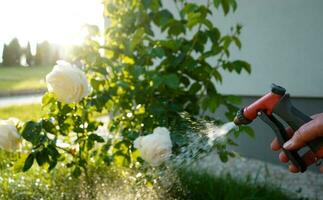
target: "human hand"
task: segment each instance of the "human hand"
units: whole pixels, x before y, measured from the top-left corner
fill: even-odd
[[[323,113],[321,113],[316,115],[312,116],[313,120],[305,124],[301,127],[295,132],[290,128],[286,129],[288,135],[291,139],[285,143],[283,147],[287,150],[294,150],[299,149],[306,145],[309,142],[323,136]],[[323,158],[323,147],[316,152],[309,151],[304,154],[302,158],[307,166],[308,166],[316,162],[316,158]],[[272,141],[271,146],[272,150],[277,151],[281,150],[281,146],[276,138]],[[288,163],[289,160],[286,154],[282,151],[279,155],[279,159],[281,162]],[[289,171],[296,173],[300,171],[295,165],[291,164],[289,166]],[[319,171],[323,172],[323,167],[321,167]]]

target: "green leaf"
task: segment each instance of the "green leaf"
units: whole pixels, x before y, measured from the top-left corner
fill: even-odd
[[[47,92],[47,93],[44,94],[42,98],[42,105],[43,107],[55,102],[54,94],[52,93]]]
[[[97,141],[95,142],[103,143],[104,141],[104,139],[100,136],[96,134],[92,133],[94,134],[90,134],[88,138],[88,140]]]
[[[49,144],[47,148],[48,152],[48,153],[51,157],[53,160],[57,160],[60,156],[60,155],[55,146],[51,144]]]
[[[193,3],[186,3],[183,8],[182,11],[184,13],[189,14],[189,13],[198,11],[199,8],[200,7]]]
[[[153,86],[154,88],[158,88],[163,82],[163,80],[162,76],[158,75],[159,74],[154,74],[152,78],[153,82]]]
[[[200,12],[195,12],[197,13],[189,13],[188,16],[187,26],[190,30],[195,26],[201,23],[203,23],[204,19],[205,20]]]
[[[40,143],[43,137],[44,136],[40,135],[41,131],[41,127],[40,124],[37,123],[32,121],[28,121],[24,126],[22,132],[22,137],[26,140],[30,142],[34,145],[36,145]]]
[[[63,116],[65,116],[72,111],[73,111],[73,108],[70,106],[66,104],[65,104],[61,110],[60,108],[60,114]]]
[[[174,20],[173,20],[169,22],[167,26],[168,30],[168,34],[170,35],[177,36],[183,33],[184,35],[186,31],[186,28],[183,23],[182,21]]]
[[[145,32],[145,29],[142,27],[139,28],[135,31],[131,41],[130,44],[130,51],[133,51],[137,46],[139,44],[142,42]]]
[[[149,9],[149,7],[152,11],[156,12],[159,8],[161,5],[161,4],[160,0],[142,0],[142,2],[144,6],[145,9]]]
[[[159,47],[156,47],[152,49],[151,52],[152,56],[160,58],[163,58],[165,56],[165,52],[163,48]]]
[[[153,102],[149,108],[149,109],[151,113],[156,115],[159,116],[165,114],[165,108],[162,103],[158,102],[160,101],[157,101]]]
[[[250,75],[251,71],[251,65],[248,63],[244,61],[240,60],[235,60],[237,61],[232,62],[232,64],[235,68],[238,73],[242,72],[241,71],[241,69],[243,69],[249,73]]]
[[[155,24],[163,28],[164,27],[173,19],[173,15],[168,10],[164,9],[154,14],[153,20]]]
[[[208,104],[208,108],[209,108],[211,112],[215,112],[218,107],[219,107],[221,100],[219,95],[210,95],[209,97]]]
[[[201,84],[198,83],[198,82],[194,82],[196,83],[192,84],[188,92],[190,92],[188,93],[194,95],[202,88]]]
[[[227,152],[220,152],[219,155],[221,161],[223,162],[227,162],[228,160],[228,156]]]
[[[210,30],[206,31],[206,33],[212,42],[213,43],[217,43],[221,36],[220,31],[215,27],[211,28]]]
[[[57,161],[58,160],[54,159],[50,161],[48,170],[49,172],[56,167],[57,163]]]
[[[173,89],[177,89],[178,87],[180,82],[176,74],[167,74],[169,75],[164,75],[163,78],[163,83],[169,87]]]
[[[52,133],[56,132],[56,130],[55,125],[50,121],[52,120],[42,119],[40,122],[41,125],[40,126],[47,132]]]
[[[225,16],[226,15],[228,14],[230,10],[230,6],[228,0],[222,0],[221,2],[222,8],[224,12]]]
[[[213,68],[212,70],[212,74],[215,79],[220,82],[222,82],[223,81],[222,76],[217,69]]]
[[[234,42],[239,49],[241,49],[241,45],[242,47],[240,39],[238,37],[234,36],[232,38]]]
[[[220,6],[221,0],[213,0],[213,3],[216,8],[218,8]]]
[[[41,166],[50,160],[49,159],[48,153],[46,148],[40,151],[36,152],[36,160],[39,166]]]
[[[241,102],[241,98],[238,96],[230,95],[229,94],[226,98],[227,101],[233,104],[240,104]]]
[[[213,27],[213,25],[211,21],[207,19],[204,19],[200,22],[203,24],[209,29],[212,29]]]
[[[228,35],[227,35],[222,38],[223,46],[224,49],[228,49],[228,48],[230,45],[232,41],[232,37]]]
[[[25,161],[22,171],[25,172],[29,170],[32,166],[34,161],[34,157],[35,158],[33,153],[30,153]]]

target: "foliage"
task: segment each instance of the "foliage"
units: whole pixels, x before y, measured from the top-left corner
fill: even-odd
[[[30,43],[29,41],[25,50],[26,64],[27,62],[28,66],[33,66],[34,64],[34,58],[32,54],[31,49]]]
[[[22,53],[22,51],[19,42],[17,38],[14,38],[7,46],[5,43],[3,50],[2,61],[2,65],[7,66],[15,66],[20,65],[20,60]]]
[[[226,16],[230,10],[234,10],[236,5],[234,0],[209,1],[205,4],[193,3],[186,1],[171,1],[178,10],[172,11],[168,9],[158,0],[105,0],[106,15],[111,23],[104,33],[105,44],[100,43],[100,30],[95,26],[88,26],[88,35],[83,46],[75,49],[75,60],[81,60],[84,64],[93,90],[91,94],[76,104],[65,104],[58,102],[54,94],[48,93],[43,96],[42,107],[44,114],[39,121],[29,121],[19,128],[23,138],[32,144],[32,150],[27,158],[23,170],[27,171],[36,161],[39,166],[44,166],[50,171],[60,162],[65,162],[67,168],[71,168],[73,176],[79,177],[83,172],[88,177],[87,165],[90,160],[96,160],[100,164],[134,167],[139,167],[142,160],[138,151],[133,146],[133,141],[140,135],[151,133],[156,126],[164,126],[171,129],[174,146],[174,152],[188,143],[185,131],[177,131],[183,126],[181,113],[189,113],[190,117],[195,120],[202,116],[210,120],[216,119],[205,115],[206,111],[215,112],[221,104],[227,109],[226,116],[231,121],[237,110],[238,97],[222,95],[216,89],[216,85],[222,82],[221,69],[239,73],[243,70],[250,73],[250,65],[243,60],[230,60],[230,47],[234,45],[241,48],[239,37],[241,26],[237,25],[231,29],[230,34],[222,34],[218,28],[209,19],[221,6]],[[101,113],[105,111],[109,112],[108,134],[105,138],[96,131],[103,124],[95,119],[94,113]],[[216,147],[223,161],[234,154],[227,151],[226,144]],[[63,147],[59,145],[60,141],[71,144]],[[211,59],[217,59],[214,64]]]

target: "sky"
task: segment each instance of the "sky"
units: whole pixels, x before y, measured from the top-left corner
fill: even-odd
[[[0,0],[0,54],[2,51],[3,43],[8,43],[12,38],[17,37],[24,46],[29,40],[32,43],[40,42],[46,40],[59,45],[79,44],[82,40],[82,34],[81,29],[84,24],[93,24],[98,25],[102,28],[104,23],[103,16],[103,6],[100,0]]]

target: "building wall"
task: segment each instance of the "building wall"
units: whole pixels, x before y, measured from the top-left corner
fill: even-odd
[[[237,22],[241,23],[243,27],[241,38],[243,46],[241,52],[233,47],[233,58],[241,58],[251,63],[252,67],[252,75],[243,74],[242,76],[226,73],[224,74],[224,82],[221,88],[221,92],[244,95],[260,95],[268,90],[268,86],[272,83],[276,83],[286,87],[292,96],[301,97],[323,97],[323,64],[322,60],[323,56],[323,14],[321,10],[323,6],[323,1],[319,0],[310,0],[306,1],[298,0],[238,0],[238,8],[235,14],[223,18],[221,14],[212,20],[224,30],[229,30],[229,27]]]
[[[323,25],[322,14],[323,1],[319,0],[311,0],[307,1],[297,0],[238,0],[238,7],[237,12],[226,17],[220,12],[212,21],[218,25],[224,33],[234,24],[239,23],[243,25],[241,39],[243,46],[240,51],[236,48],[232,48],[232,59],[244,59],[252,64],[252,75],[244,73],[241,75],[231,74],[224,71],[224,80],[223,84],[219,86],[222,93],[229,94],[243,95],[243,101],[242,106],[248,105],[268,91],[271,83],[276,83],[285,87],[293,98],[293,102],[300,110],[309,115],[315,114],[323,111]],[[270,144],[274,136],[274,132],[264,123],[258,119],[251,124],[256,134],[256,139],[250,139],[247,135],[242,135],[237,141],[239,146],[233,149],[245,156],[285,166],[278,159],[278,153],[274,152],[270,149]],[[223,117],[223,110],[220,109],[216,115]],[[312,167],[312,170],[317,171],[316,167]]]

